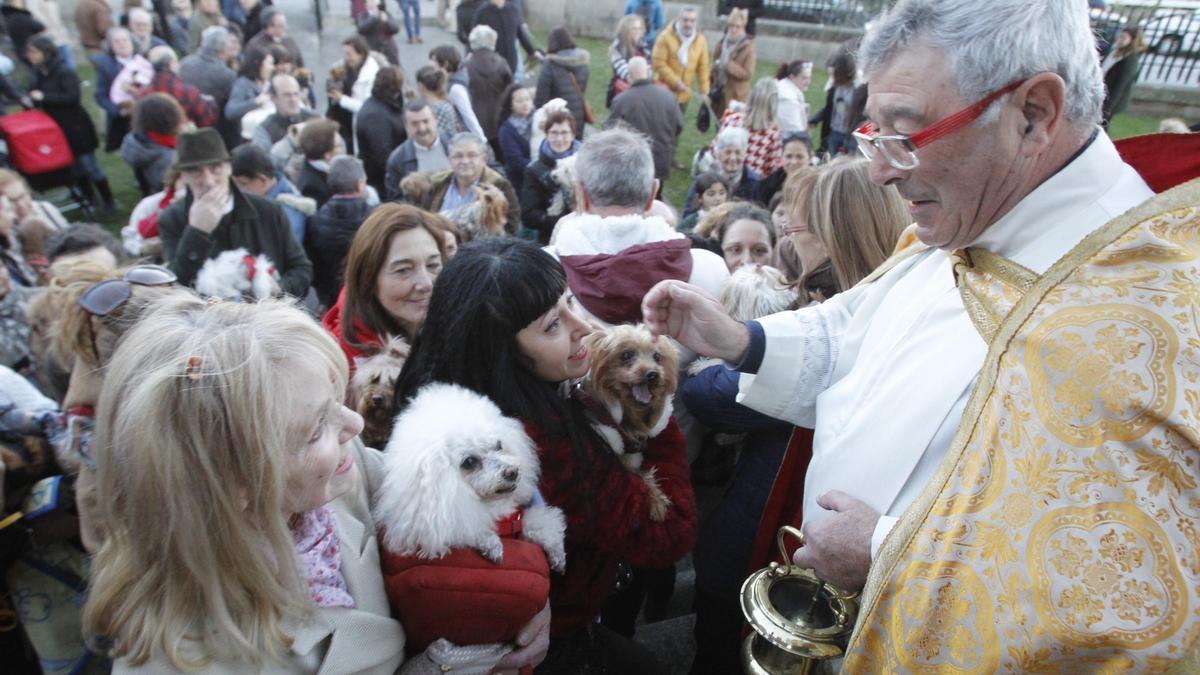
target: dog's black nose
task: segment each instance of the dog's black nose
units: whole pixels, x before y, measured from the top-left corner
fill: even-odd
[[[502,471],[502,476],[505,480],[510,482],[514,482],[518,479],[519,475],[518,469],[514,468],[510,468]]]
[[[380,394],[375,394],[371,396],[371,403],[377,406],[384,404],[384,396]]]
[[[656,371],[651,371],[646,374],[645,379],[648,384],[653,384],[657,382],[660,378],[660,374]]]

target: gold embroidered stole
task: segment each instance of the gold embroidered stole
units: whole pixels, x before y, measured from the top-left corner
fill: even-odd
[[[844,663],[845,672],[993,672],[1091,672],[1115,670],[1200,672],[1196,641],[1200,631],[1200,421],[1200,180],[1154,198],[1091,234],[1040,277],[1000,257],[974,248],[955,253],[955,272],[967,311],[990,348],[953,442],[939,469],[881,546],[864,589],[862,611]]]

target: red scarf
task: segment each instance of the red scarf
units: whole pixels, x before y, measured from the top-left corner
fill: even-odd
[[[150,131],[146,131],[145,134],[149,139],[159,145],[173,149],[176,148],[176,136],[172,134],[167,134]]]

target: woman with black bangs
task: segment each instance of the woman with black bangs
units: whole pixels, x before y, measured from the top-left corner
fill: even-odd
[[[552,577],[550,600],[552,615],[550,652],[537,673],[578,673],[594,667],[597,672],[656,673],[663,670],[649,650],[595,622],[602,606],[615,587],[619,563],[656,568],[671,564],[687,553],[695,540],[696,516],[683,435],[674,421],[645,447],[643,468],[653,470],[673,506],[663,523],[649,520],[649,493],[641,477],[626,470],[602,439],[593,431],[571,384],[587,372],[588,361],[583,339],[592,329],[577,313],[561,264],[534,244],[521,240],[488,238],[465,245],[440,274],[431,299],[427,317],[397,384],[395,400],[401,409],[420,387],[433,381],[458,384],[490,397],[506,415],[520,419],[537,445],[541,464],[540,490],[547,503],[562,508],[567,518],[567,570]]]

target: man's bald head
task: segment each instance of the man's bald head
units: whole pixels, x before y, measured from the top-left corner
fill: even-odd
[[[635,56],[628,60],[627,64],[628,70],[628,78],[630,82],[634,82],[648,78],[650,70],[649,65],[645,58],[639,56]]]

